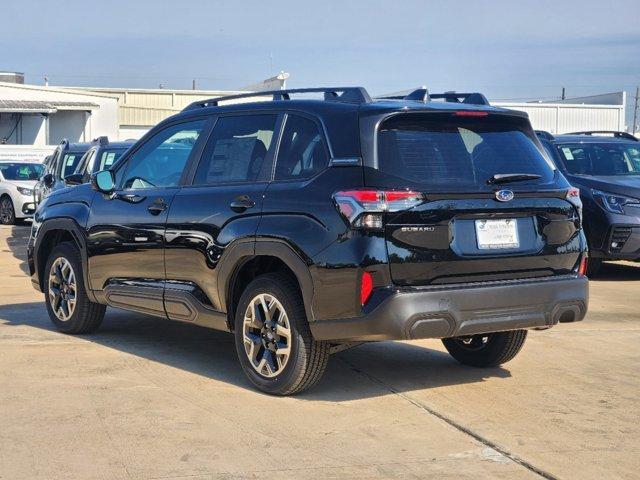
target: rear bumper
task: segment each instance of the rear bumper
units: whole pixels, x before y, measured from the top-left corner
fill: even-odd
[[[444,338],[519,329],[548,328],[560,322],[580,321],[584,318],[588,305],[588,279],[583,276],[564,276],[552,279],[517,281],[478,285],[471,284],[452,286],[445,288],[402,289],[392,294],[371,312],[361,317],[336,320],[318,320],[309,325],[316,340],[344,341],[360,341],[432,338]]]

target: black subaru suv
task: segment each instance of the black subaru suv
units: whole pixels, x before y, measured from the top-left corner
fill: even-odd
[[[155,127],[110,168],[92,175],[92,183],[53,192],[37,210],[27,253],[33,285],[45,294],[47,310],[56,327],[66,333],[87,333],[99,327],[107,305],[233,332],[240,364],[252,384],[268,393],[284,395],[303,391],[318,382],[332,353],[364,341],[441,338],[449,352],[461,363],[485,368],[511,360],[522,347],[529,329],[546,329],[560,322],[580,321],[587,311],[586,242],[581,227],[579,194],[551,164],[524,113],[491,107],[481,94],[430,94],[422,89],[400,99],[372,99],[362,87],[259,92],[259,96],[272,95],[273,101],[229,104],[250,94],[197,102]],[[291,99],[294,94],[315,94],[321,98]]]
[[[602,131],[586,131],[553,136],[547,132],[538,131],[538,134],[544,147],[548,150],[555,163],[572,185],[580,189],[584,215],[584,228],[589,248],[588,276],[596,275],[604,260],[640,260],[640,141],[632,135],[624,132]]]

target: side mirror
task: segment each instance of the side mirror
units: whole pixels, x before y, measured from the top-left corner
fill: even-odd
[[[115,190],[115,178],[113,172],[109,170],[103,170],[98,172],[91,175],[91,184],[94,190],[102,193],[107,195],[111,195]]]
[[[49,188],[53,187],[54,183],[54,178],[52,174],[51,173],[47,173],[49,174],[44,175],[43,180],[42,179],[44,185],[48,188]]]
[[[83,183],[84,183],[84,175],[81,173],[75,173],[65,177],[64,180],[67,185],[79,185]]]

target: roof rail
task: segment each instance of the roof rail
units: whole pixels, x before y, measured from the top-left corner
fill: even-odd
[[[594,134],[612,134],[615,138],[619,138],[631,140],[636,141],[640,141],[637,137],[629,133],[620,131],[598,130],[594,130],[592,131],[583,131],[567,133],[564,135],[588,135],[590,136]]]
[[[429,94],[430,99],[443,99],[447,102],[480,105],[490,105],[490,104],[486,97],[482,94],[477,92],[465,93],[459,93],[452,91],[442,93],[434,94]]]
[[[248,98],[268,96],[272,96],[272,101],[283,100],[290,100],[291,94],[314,93],[324,93],[324,100],[351,103],[367,103],[371,102],[371,98],[366,90],[362,87],[338,87],[334,88],[324,87],[319,88],[311,88],[280,90],[262,91],[213,98],[194,102],[185,107],[183,111],[193,110],[194,109],[214,106],[218,106],[220,101],[225,101]]]
[[[550,132],[542,130],[535,130],[535,134],[540,138],[551,141],[555,140],[555,138]]]

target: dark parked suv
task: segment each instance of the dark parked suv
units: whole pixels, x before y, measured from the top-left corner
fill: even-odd
[[[64,178],[74,172],[80,160],[92,144],[88,142],[78,143],[70,143],[67,139],[63,139],[57,147],[48,162],[45,162],[45,169],[42,177],[36,185],[34,189],[34,200],[37,206],[50,192],[67,187]]]
[[[51,193],[37,211],[28,250],[33,285],[44,293],[48,312],[56,327],[66,333],[86,333],[99,327],[107,305],[233,332],[240,364],[253,385],[266,392],[283,395],[302,391],[320,380],[330,354],[362,341],[441,338],[449,352],[462,363],[482,367],[498,365],[513,358],[522,347],[529,329],[546,329],[560,322],[581,321],[587,310],[586,243],[581,227],[579,194],[551,164],[524,113],[490,107],[481,94],[429,95],[423,88],[402,99],[372,100],[362,87],[261,92],[273,95],[273,101],[227,104],[248,94],[198,102],[158,125],[130,149],[111,169],[93,174],[91,183]],[[290,99],[295,94],[321,93],[320,99]]]
[[[571,184],[580,189],[584,212],[584,228],[588,242],[590,256],[588,274],[595,275],[604,260],[640,260],[640,141],[633,135],[623,132],[588,131],[553,136],[546,132],[537,132],[543,144],[552,156],[556,164]]]
[[[66,185],[76,185],[89,182],[91,174],[95,173],[101,170],[109,169],[135,142],[131,141],[110,142],[107,136],[103,136],[93,140],[93,144],[81,158],[72,173],[65,176],[64,179]]]

